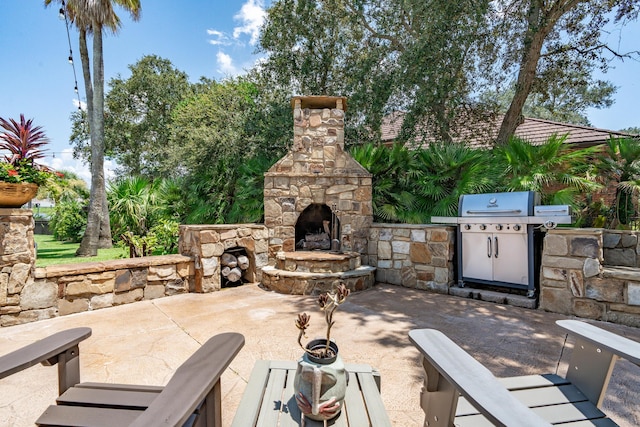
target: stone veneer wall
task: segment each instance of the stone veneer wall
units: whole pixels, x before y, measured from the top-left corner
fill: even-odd
[[[454,284],[454,261],[455,255],[454,246],[456,227],[436,225],[388,224],[373,223],[369,230],[368,255],[363,258],[363,263],[376,267],[376,281],[417,289],[426,290],[447,294],[450,286]]]
[[[209,292],[221,289],[220,258],[225,250],[236,247],[244,247],[250,260],[250,269],[255,271],[255,282],[261,281],[262,275],[262,267],[268,265],[268,232],[265,226],[256,224],[235,224],[231,225],[180,225],[179,253],[193,257],[195,266],[194,292]]]
[[[558,313],[640,327],[640,271],[634,268],[605,265],[605,240],[613,239],[611,230],[595,229],[569,229],[563,228],[549,231],[545,236],[541,270],[540,309]]]
[[[2,265],[0,272],[0,326],[10,326],[54,317],[188,292],[208,292],[219,290],[221,285],[219,256],[227,249],[242,246],[250,257],[256,280],[260,281],[261,267],[267,265],[268,233],[264,226],[251,224],[231,225],[203,225],[181,226],[179,247],[183,255],[156,256],[87,263],[56,265],[43,268],[34,268],[36,255],[33,237],[33,211],[20,209],[0,209],[0,261]]]
[[[604,230],[603,240],[604,252],[604,264],[613,266],[640,267],[640,232],[636,231],[618,230]]]

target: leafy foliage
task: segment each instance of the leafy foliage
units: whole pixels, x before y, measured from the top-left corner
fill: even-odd
[[[638,139],[622,138],[611,138],[608,142],[605,148],[605,155],[599,156],[597,166],[599,171],[606,176],[607,179],[614,183],[616,188],[615,207],[616,223],[624,225],[629,224],[631,217],[637,214],[634,204],[634,194],[636,197],[640,192],[640,142]]]
[[[192,88],[185,73],[175,69],[169,61],[153,55],[148,55],[139,60],[136,64],[129,66],[132,75],[126,80],[119,76],[109,81],[110,90],[106,97],[106,109],[107,113],[105,127],[106,148],[110,155],[117,158],[123,174],[145,176],[150,178],[160,174],[165,175],[173,172],[173,166],[166,160],[169,152],[180,148],[171,146],[180,142],[171,138],[172,115],[174,110],[192,94]]]
[[[496,148],[494,152],[505,173],[504,190],[509,191],[534,191],[540,193],[543,204],[567,204],[576,205],[576,196],[581,193],[594,191],[602,187],[596,181],[589,158],[595,155],[597,148],[575,149],[569,147],[565,144],[566,136],[559,137],[554,135],[541,145],[535,145],[516,137],[512,137],[506,146]]]
[[[0,150],[5,150],[9,152],[0,164],[0,181],[12,183],[34,183],[40,185],[47,183],[52,177],[51,171],[46,167],[39,164],[35,161],[44,157],[43,147],[50,142],[41,127],[33,125],[33,119],[26,120],[22,113],[19,122],[13,119],[0,118],[0,127],[4,130],[0,134]]]
[[[110,185],[108,195],[110,203],[111,222],[114,232],[125,245],[129,246],[130,257],[155,254],[176,253],[179,230],[179,224],[170,208],[173,198],[173,181],[158,180],[151,182],[142,177],[131,177],[118,179]]]
[[[271,156],[262,155],[251,158],[247,162],[240,166],[239,174],[235,188],[232,206],[227,217],[227,223],[256,223],[263,222],[264,216],[264,174],[278,159]]]
[[[411,151],[401,145],[397,144],[390,148],[382,145],[367,144],[351,148],[351,156],[372,174],[372,196],[374,220],[381,222],[400,222],[419,223],[425,220],[423,213],[418,210],[418,200],[414,191],[412,178],[416,176],[415,160]]]
[[[423,209],[431,215],[457,216],[459,199],[461,195],[494,191],[501,178],[501,170],[497,167],[495,159],[490,151],[473,149],[465,145],[440,143],[431,145],[424,149],[417,151],[416,156],[420,173],[417,183]]]
[[[87,220],[86,209],[87,205],[74,199],[66,199],[55,204],[54,213],[49,223],[49,227],[53,234],[55,240],[74,242],[80,242],[85,229]]]

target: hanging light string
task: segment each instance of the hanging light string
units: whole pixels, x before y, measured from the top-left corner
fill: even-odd
[[[65,21],[65,24],[67,35],[69,47],[69,54],[68,61],[72,67],[74,79],[75,86],[74,87],[74,91],[77,95],[78,99],[78,110],[82,110],[80,97],[75,66],[73,59],[73,55],[70,37],[69,24],[67,14],[65,8],[65,1],[63,0],[61,2],[62,6],[59,11],[59,17]]]

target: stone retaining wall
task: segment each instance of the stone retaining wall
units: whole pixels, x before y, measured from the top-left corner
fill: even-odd
[[[32,211],[19,209],[0,209],[0,327],[187,292],[211,292],[221,288],[220,257],[226,249],[242,247],[249,256],[255,281],[261,281],[262,267],[268,266],[269,232],[265,226],[253,224],[229,225],[181,225],[179,247],[182,254],[34,268],[35,254]],[[576,229],[562,228],[546,232],[541,267],[540,308],[548,311],[640,327],[640,281],[638,233],[596,229]],[[438,225],[373,224],[368,231],[367,253],[362,255],[362,264],[376,267],[376,281],[447,294],[454,283],[455,227]],[[635,253],[635,265],[610,265],[613,261],[631,264]]]
[[[640,232],[635,231],[617,230],[604,230],[603,238],[604,256],[604,264],[608,266],[640,267],[640,240],[639,238]]]
[[[618,234],[610,230],[596,229],[569,229],[563,228],[547,232],[544,242],[540,284],[540,309],[552,312],[640,327],[640,272],[637,268],[605,266],[605,241],[614,239],[610,236]]]
[[[376,267],[376,281],[417,289],[428,290],[447,294],[450,286],[454,284],[454,245],[456,228],[451,226],[434,225],[388,224],[374,223],[369,230],[368,255],[363,257],[363,263]]]
[[[179,255],[145,257],[99,262],[57,265],[36,269],[22,282],[22,286],[14,289],[15,293],[8,295],[12,300],[0,308],[0,326],[9,326],[75,313],[189,292],[194,276],[193,263],[190,257]]]
[[[220,255],[228,248],[243,247],[249,256],[254,280],[260,281],[263,266],[268,262],[268,232],[264,226],[251,224],[229,225],[181,225],[179,247],[182,255],[156,256],[85,263],[56,265],[43,268],[35,268],[36,253],[33,237],[34,226],[32,211],[20,209],[0,209],[0,306],[0,326],[10,326],[54,317],[188,292],[208,292],[219,290],[221,286],[220,265]]]

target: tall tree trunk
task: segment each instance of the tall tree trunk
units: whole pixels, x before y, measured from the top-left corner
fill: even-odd
[[[516,84],[514,96],[504,117],[496,139],[496,145],[503,145],[507,143],[510,137],[514,134],[516,129],[523,122],[522,110],[529,94],[535,78],[537,65],[540,58],[543,43],[546,35],[539,26],[541,12],[539,4],[536,0],[532,0],[529,5],[528,18],[528,27],[524,42],[523,53]]]
[[[87,115],[89,122],[90,132],[93,127],[92,121],[95,119],[94,113],[93,88],[91,77],[90,65],[87,45],[86,30],[81,29],[79,35],[79,48],[83,71],[83,76],[85,83],[85,91],[87,99]],[[109,217],[108,204],[106,198],[106,190],[102,202],[102,219],[107,218],[101,222],[98,243],[98,249],[110,248],[113,246]],[[92,140],[94,138],[92,134]]]
[[[504,145],[515,132],[516,127],[523,122],[522,111],[535,79],[537,67],[541,54],[544,41],[559,19],[568,11],[586,0],[558,0],[551,2],[547,2],[540,0],[529,0],[527,19],[527,30],[523,44],[523,52],[515,88],[514,97],[503,119],[496,141],[496,145]]]
[[[102,42],[102,28],[95,24],[93,36],[93,103],[92,114],[90,118],[91,152],[91,182],[90,199],[87,225],[80,246],[76,252],[76,256],[97,256],[100,229],[103,212],[103,204],[105,187],[104,180],[104,91],[104,76]]]
[[[99,249],[107,249],[113,247],[112,235],[110,226],[110,222],[109,207],[106,195],[106,188],[103,192],[103,211],[98,244]]]

